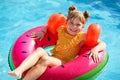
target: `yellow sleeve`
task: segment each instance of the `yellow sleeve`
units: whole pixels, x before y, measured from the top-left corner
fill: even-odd
[[[57,31],[58,31],[58,33],[62,31],[64,28],[64,26],[60,26]]]

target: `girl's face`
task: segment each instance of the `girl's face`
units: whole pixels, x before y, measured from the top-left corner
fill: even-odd
[[[66,29],[67,27],[67,32],[72,35],[76,35],[77,34],[83,29],[84,25],[78,18],[75,18],[68,20],[67,23]]]

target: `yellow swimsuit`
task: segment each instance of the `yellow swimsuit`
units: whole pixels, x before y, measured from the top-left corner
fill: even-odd
[[[85,37],[85,33],[83,32],[81,32],[75,36],[73,36],[67,33],[65,27],[63,26],[59,28],[58,33],[58,40],[56,45],[54,49],[50,51],[53,53],[53,56],[59,59],[64,63],[69,61],[73,59],[78,55],[80,48],[81,48],[80,43],[81,42],[83,41]]]

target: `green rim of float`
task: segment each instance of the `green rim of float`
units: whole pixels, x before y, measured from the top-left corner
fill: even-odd
[[[103,61],[95,68],[89,72],[85,74],[74,79],[75,80],[94,80],[103,70],[108,61],[109,57],[107,53],[106,54],[106,55]]]
[[[95,68],[89,72],[85,74],[74,79],[72,80],[94,80],[97,76],[98,75],[101,73],[104,67],[107,63],[109,58],[108,54],[107,53],[103,61]],[[11,70],[13,70],[17,67],[15,67],[13,62],[12,59],[12,50],[11,49],[13,48],[11,48],[8,55],[8,63]],[[21,80],[23,79],[18,79]],[[49,48],[51,48],[50,46]],[[48,48],[47,47],[47,49],[48,49]]]
[[[12,60],[12,49],[11,47],[8,55],[8,63],[11,70],[14,70],[15,68],[14,64]]]

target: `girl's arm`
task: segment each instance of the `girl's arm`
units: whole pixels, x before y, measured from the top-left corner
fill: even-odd
[[[38,39],[42,40],[44,36],[47,32],[47,27],[45,26],[46,27],[42,27],[42,29],[38,32],[33,32],[30,36],[31,38]]]
[[[107,49],[106,48],[106,44],[102,41],[99,40],[98,42],[98,46],[97,44],[94,48],[99,51]]]
[[[44,27],[43,26],[41,30],[43,33],[47,33],[47,27],[45,26]]]
[[[102,50],[105,50],[106,48],[106,44],[102,41],[99,40],[97,45],[93,48],[91,49],[89,59],[92,55],[94,62],[98,62],[99,60],[98,52]]]

